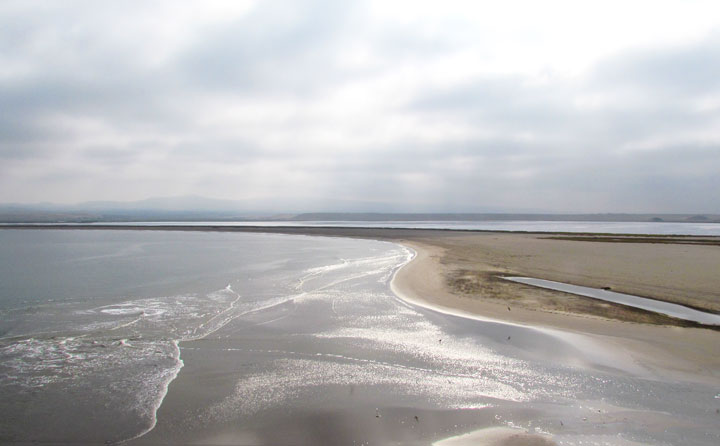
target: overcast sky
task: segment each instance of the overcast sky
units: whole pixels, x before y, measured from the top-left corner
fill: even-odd
[[[281,211],[405,211],[720,212],[720,1],[404,1],[243,1],[0,1],[0,202],[135,200],[160,196],[194,195],[244,201],[251,207]]]

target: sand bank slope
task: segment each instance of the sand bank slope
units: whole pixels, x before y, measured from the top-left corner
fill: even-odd
[[[482,253],[483,259],[471,265],[473,252],[479,252],[484,248],[472,245],[472,240],[467,238],[451,240],[439,238],[422,239],[412,238],[401,242],[416,251],[416,258],[397,273],[394,284],[399,293],[412,299],[452,311],[461,311],[489,318],[527,325],[556,328],[570,332],[588,334],[612,348],[616,348],[628,354],[651,374],[662,376],[716,384],[720,382],[720,332],[707,329],[637,323],[631,310],[605,314],[606,304],[588,299],[488,278],[484,283],[482,278],[490,276],[487,271],[507,271],[515,266],[509,263],[503,263],[495,259],[508,254],[502,253],[494,258],[492,254]],[[465,274],[476,273],[478,286],[470,291],[456,288],[453,282],[459,271]],[[558,310],[551,302],[565,299],[585,301],[580,305],[566,304],[567,311]],[[517,243],[522,244],[527,240],[527,236],[509,235]],[[587,306],[599,306],[594,312],[581,312]],[[546,269],[562,269],[548,262]],[[642,275],[635,268],[635,276],[641,283]],[[626,320],[610,319],[618,313]],[[591,279],[602,281],[602,276]],[[618,277],[610,275],[606,280]],[[717,280],[708,276],[709,281]],[[472,265],[476,270],[468,270]]]
[[[557,444],[548,437],[539,435],[525,433],[516,429],[497,427],[480,430],[463,435],[443,440],[433,443],[433,446],[532,446],[553,446]]]

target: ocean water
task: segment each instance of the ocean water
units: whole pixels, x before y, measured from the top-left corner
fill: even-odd
[[[48,441],[92,438],[99,425],[103,426],[102,441],[130,438],[145,431],[154,424],[154,414],[170,382],[182,367],[178,342],[206,337],[240,315],[288,298],[293,284],[309,270],[338,262],[344,256],[359,258],[376,255],[380,247],[329,239],[267,235],[117,231],[30,231],[4,230],[0,232],[0,392],[0,440]]]
[[[405,443],[425,444],[482,427],[503,426],[554,435],[558,444],[657,445],[716,445],[720,440],[718,388],[698,383],[660,380],[630,360],[585,338],[494,321],[481,321],[443,314],[402,301],[389,287],[394,274],[414,253],[398,245],[377,241],[265,234],[142,231],[1,230],[0,235],[0,423],[0,442],[133,443],[185,442],[247,444]]]

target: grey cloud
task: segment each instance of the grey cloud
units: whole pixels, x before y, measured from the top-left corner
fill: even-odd
[[[696,44],[682,46],[671,49],[636,51],[606,60],[597,68],[592,80],[599,86],[612,88],[629,87],[660,96],[671,95],[679,96],[703,94],[720,88],[720,32]]]
[[[419,96],[415,101],[409,104],[409,111],[416,111],[441,115],[449,115],[456,119],[466,120],[476,122],[478,127],[485,125],[492,130],[505,133],[509,136],[524,132],[538,132],[549,138],[559,137],[570,128],[578,129],[584,127],[583,116],[575,110],[568,91],[557,85],[527,85],[526,79],[518,77],[504,78],[480,78],[471,83],[459,86],[442,88]]]
[[[562,211],[707,211],[720,209],[718,141],[700,142],[710,137],[720,117],[719,109],[698,110],[693,103],[720,95],[720,41],[714,36],[693,45],[612,55],[585,76],[571,79],[550,76],[541,84],[529,76],[479,76],[464,82],[441,85],[423,79],[423,68],[464,42],[450,30],[433,34],[414,27],[369,26],[362,2],[261,2],[246,16],[188,34],[182,45],[155,65],[139,60],[141,37],[107,39],[102,26],[113,27],[114,21],[90,2],[36,11],[32,8],[0,17],[0,60],[16,64],[20,74],[0,78],[0,154],[4,190],[26,190],[27,197],[2,195],[0,201],[32,199],[112,199],[193,193],[226,198],[265,197],[281,206],[293,201],[315,206],[386,206],[385,210],[474,211],[490,207],[529,208]],[[353,81],[356,88],[394,75],[397,68],[416,68],[419,80],[402,104],[377,98],[377,109],[340,119],[367,121],[332,121],[336,116],[304,112]],[[438,129],[432,141],[423,140],[420,128],[383,139],[358,145],[354,139],[379,130],[374,127],[399,116]],[[249,104],[267,108],[262,116],[243,121],[233,116],[205,123],[205,112],[223,114],[222,107]],[[110,130],[99,143],[77,128],[65,127],[62,118],[95,119]],[[343,65],[342,58],[355,42],[373,53],[368,65]],[[312,136],[337,123],[341,141]],[[443,124],[467,130],[467,136],[442,134]],[[290,111],[274,109],[278,98]]]
[[[250,139],[235,138],[230,140],[226,139],[215,139],[209,138],[201,141],[185,142],[178,143],[171,146],[170,153],[171,157],[192,162],[215,163],[219,164],[234,163],[253,162],[257,160],[265,160],[282,159],[287,157],[287,153],[279,151],[269,151]]]
[[[47,149],[37,145],[27,146],[29,145],[11,144],[0,144],[0,160],[7,162],[11,160],[15,160],[32,159],[37,157],[41,157],[47,154]]]
[[[432,91],[421,95],[409,105],[409,110],[440,115],[451,113],[456,119],[463,119],[506,131],[532,131],[551,141],[554,135],[561,139],[571,139],[568,143],[596,145],[599,141],[604,144],[621,144],[631,139],[644,137],[654,134],[659,130],[707,129],[718,117],[719,112],[698,112],[692,108],[691,100],[702,98],[706,95],[720,94],[720,42],[715,38],[668,52],[650,51],[615,57],[594,68],[587,81],[567,83],[560,79],[551,80],[544,84],[531,84],[521,77],[480,78],[471,83]],[[585,97],[611,98],[611,104],[587,107],[577,102]],[[619,104],[612,103],[612,98],[618,98]]]
[[[81,155],[85,160],[102,164],[107,164],[113,166],[122,166],[134,163],[140,162],[141,158],[142,145],[135,145],[129,149],[115,146],[106,146],[92,146],[82,150]],[[145,150],[149,146],[145,144]]]
[[[340,40],[346,25],[352,15],[355,2],[313,2],[289,2],[256,8],[248,15],[235,22],[209,32],[191,48],[179,57],[177,64],[191,86],[245,94],[276,93],[308,94],[326,82],[339,69],[335,64],[334,52],[342,51]]]

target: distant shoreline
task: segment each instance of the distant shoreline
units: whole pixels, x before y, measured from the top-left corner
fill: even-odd
[[[262,233],[372,239],[398,243],[414,250],[418,255],[396,273],[393,286],[406,297],[449,310],[512,323],[557,329],[599,337],[611,345],[628,351],[644,365],[682,378],[717,383],[716,371],[720,369],[720,331],[702,328],[665,316],[616,304],[600,303],[592,299],[505,281],[497,276],[514,275],[534,277],[596,288],[611,287],[615,291],[679,304],[714,313],[720,313],[720,236],[627,235],[584,233],[541,233],[474,230],[289,226],[234,226],[46,225],[0,225],[0,229],[33,230],[112,230]]]
[[[593,232],[543,231],[486,229],[448,228],[422,228],[345,226],[279,225],[275,226],[265,225],[155,225],[121,224],[39,223],[0,223],[0,229],[50,229],[113,230],[152,230],[175,231],[236,232],[272,233],[369,238],[405,236],[408,231],[413,235],[436,232],[445,233],[493,233],[522,234],[569,237],[584,237],[586,241],[660,243],[672,243],[691,240],[706,241],[710,244],[720,244],[720,235],[672,234]]]
[[[122,222],[130,224],[138,222],[220,222],[250,224],[257,222],[288,223],[286,224],[322,222],[451,222],[489,223],[504,222],[546,222],[613,223],[720,223],[720,214],[714,213],[562,213],[457,212],[453,213],[335,212],[284,213],[256,212],[251,213],[232,208],[206,209],[196,203],[194,208],[164,208],[156,202],[157,209],[146,204],[132,203],[86,203],[67,207],[60,205],[46,205],[0,204],[0,223],[61,223],[96,224]]]
[[[0,225],[0,229],[37,230],[113,230],[156,231],[214,232],[266,233],[334,237],[361,238],[399,242],[414,248],[422,248],[441,246],[448,240],[457,240],[461,236],[466,241],[481,240],[483,236],[494,235],[502,236],[507,239],[514,237],[513,244],[530,240],[543,240],[554,248],[562,246],[585,247],[574,255],[585,261],[592,256],[593,251],[599,243],[603,245],[632,245],[647,246],[662,245],[703,246],[720,246],[720,236],[636,234],[595,233],[589,232],[541,232],[494,230],[456,229],[425,229],[378,227],[284,226],[146,225],[21,224],[22,225]],[[698,305],[674,299],[670,296],[632,290],[624,290],[629,294],[675,303],[708,312],[720,313],[720,291],[718,291],[717,304],[713,306]],[[556,280],[586,286],[594,286],[592,281],[578,282],[577,278],[562,275],[562,271],[557,271],[549,277],[532,270],[521,270],[511,272],[551,280]],[[610,249],[627,256],[628,252],[619,247]],[[616,279],[610,277],[599,277],[594,280],[612,281]],[[650,256],[641,260],[647,265]],[[637,282],[638,278],[634,277],[632,282]],[[442,246],[446,250],[451,246]],[[685,289],[690,284],[684,284]],[[478,246],[479,251],[484,247]]]

